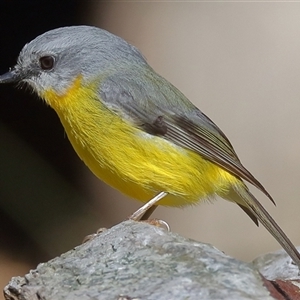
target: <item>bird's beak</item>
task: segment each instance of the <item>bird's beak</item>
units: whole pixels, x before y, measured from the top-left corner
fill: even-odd
[[[14,83],[19,82],[22,78],[20,73],[16,68],[12,68],[6,73],[2,75],[0,75],[0,84],[5,83]]]

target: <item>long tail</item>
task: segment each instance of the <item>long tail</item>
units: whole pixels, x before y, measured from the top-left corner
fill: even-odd
[[[235,185],[233,188],[234,190],[240,198],[240,201],[235,201],[238,205],[242,207],[246,213],[250,216],[254,222],[256,217],[260,222],[273,236],[283,248],[287,252],[294,262],[300,269],[300,255],[296,248],[290,240],[279,226],[257,199],[252,194],[247,187],[243,184],[244,185]],[[232,201],[234,199],[229,199]]]

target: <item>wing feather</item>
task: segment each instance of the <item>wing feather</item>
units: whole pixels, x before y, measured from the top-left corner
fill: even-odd
[[[107,106],[123,116],[147,133],[155,135],[172,142],[182,147],[196,152],[206,159],[216,164],[233,175],[249,182],[260,190],[275,204],[274,200],[262,185],[241,163],[230,142],[223,132],[218,128],[216,124],[212,121],[196,107],[176,88],[163,78],[153,72],[144,74],[146,78],[138,80],[133,78],[138,78],[136,74],[127,73],[122,76],[119,71],[117,78],[113,76],[102,83],[100,91],[103,100]],[[140,69],[139,78],[143,74]],[[149,82],[146,87],[143,82]]]

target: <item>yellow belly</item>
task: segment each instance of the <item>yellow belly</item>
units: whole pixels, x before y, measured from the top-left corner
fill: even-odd
[[[55,109],[76,152],[95,175],[108,184],[125,194],[135,199],[146,202],[161,191],[169,192],[168,196],[161,200],[158,204],[170,206],[182,206],[196,203],[201,199],[212,196],[216,193],[221,193],[229,188],[230,183],[237,182],[236,178],[217,166],[204,159],[198,154],[175,145],[159,137],[150,135],[142,131],[107,108],[96,96],[92,91],[95,86],[81,86],[81,79],[77,78],[73,85],[64,95],[58,96],[52,90],[45,92],[42,96],[51,107]]]

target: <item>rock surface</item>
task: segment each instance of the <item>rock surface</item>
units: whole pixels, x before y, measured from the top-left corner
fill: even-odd
[[[272,297],[266,286],[268,282],[259,273],[256,265],[239,261],[226,255],[212,246],[184,238],[176,234],[145,223],[130,221],[125,221],[98,235],[93,239],[60,256],[46,263],[39,264],[36,269],[32,271],[24,277],[15,277],[5,288],[4,292],[6,299],[35,300],[39,299],[56,300],[85,300],[89,299],[106,300],[141,300],[196,299],[228,299],[232,300],[255,299],[263,300],[280,299],[275,293]]]

